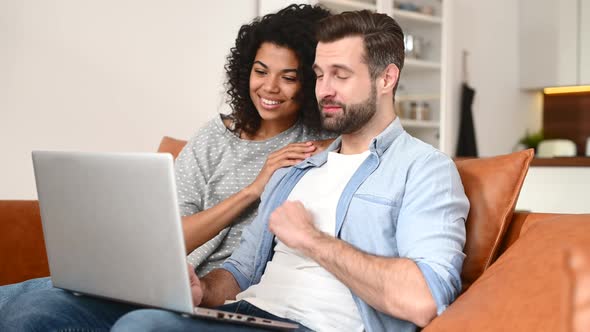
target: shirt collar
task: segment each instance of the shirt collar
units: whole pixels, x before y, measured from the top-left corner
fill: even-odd
[[[379,157],[391,146],[395,139],[401,135],[404,131],[399,117],[395,117],[397,118],[391,123],[378,135],[372,139],[369,145],[369,149],[372,153],[376,153]],[[327,160],[328,154],[329,152],[339,150],[341,145],[341,136],[338,136],[324,151],[318,154],[314,155],[295,166],[296,168],[303,169],[310,167],[318,167],[323,165]]]
[[[369,146],[369,150],[376,152],[379,157],[392,145],[396,138],[400,136],[404,131],[399,117],[396,117],[380,134],[373,138]]]

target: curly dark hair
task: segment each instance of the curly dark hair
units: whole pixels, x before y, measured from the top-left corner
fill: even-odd
[[[235,46],[231,48],[225,67],[226,75],[225,85],[227,93],[227,100],[232,109],[232,113],[228,116],[234,121],[232,131],[237,134],[242,131],[248,134],[254,134],[260,127],[261,118],[252,101],[249,94],[249,82],[250,74],[256,54],[262,43],[269,42],[294,51],[299,61],[297,76],[301,83],[301,90],[296,97],[300,106],[299,117],[307,127],[318,131],[321,127],[320,116],[315,95],[315,76],[312,66],[314,62],[317,42],[315,34],[315,26],[318,21],[330,15],[329,11],[319,6],[301,5],[291,5],[275,13],[266,15],[261,18],[254,19],[250,24],[242,25],[236,39]]]

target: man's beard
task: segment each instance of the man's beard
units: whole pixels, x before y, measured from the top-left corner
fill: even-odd
[[[335,101],[327,99],[322,99],[318,104],[320,110],[322,110],[324,105],[336,105],[342,108],[341,114],[327,114],[322,111],[320,111],[322,126],[326,130],[340,134],[348,134],[356,132],[369,122],[376,112],[376,87],[374,82],[371,86],[370,96],[363,102],[355,104],[348,105]]]

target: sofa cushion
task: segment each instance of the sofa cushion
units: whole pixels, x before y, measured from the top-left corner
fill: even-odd
[[[163,153],[171,153],[174,159],[175,159],[186,144],[187,143],[186,141],[173,138],[166,136],[164,136],[161,141],[158,150],[158,152]]]
[[[467,196],[470,202],[470,209],[466,224],[467,238],[464,250],[466,257],[464,262],[462,274],[463,290],[467,289],[483,272],[493,261],[498,251],[502,239],[511,220],[515,205],[523,182],[534,154],[533,150],[529,149],[511,154],[488,158],[470,159],[457,161],[456,164]]]
[[[488,270],[440,316],[431,322],[424,331],[572,331],[577,331],[573,326],[580,327],[582,331],[587,331],[589,319],[590,299],[588,290],[590,274],[588,263],[590,256],[590,215],[563,215],[552,219],[538,222],[531,226]]]

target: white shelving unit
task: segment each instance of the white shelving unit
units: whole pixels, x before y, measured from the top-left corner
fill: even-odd
[[[427,60],[423,60],[411,58],[405,58],[404,68],[409,68],[413,70],[429,69],[436,70],[440,70],[441,66],[440,62],[431,61]]]
[[[366,9],[375,11],[377,9],[375,1],[346,0],[321,0],[319,1],[315,1],[315,3],[320,3],[331,9],[336,12],[340,12],[348,10],[361,10]]]
[[[313,4],[319,3],[336,13],[349,10],[359,10],[366,9],[387,14],[395,18],[402,28],[406,36],[411,35],[421,38],[423,42],[422,52],[416,57],[406,56],[405,62],[397,92],[396,99],[397,114],[401,117],[404,128],[412,135],[432,145],[446,153],[450,153],[450,138],[445,129],[448,116],[448,88],[449,74],[447,55],[448,34],[447,30],[449,9],[448,0],[314,0]],[[421,120],[413,119],[408,116],[414,112],[408,111],[412,103],[419,105],[426,103],[429,110],[427,118]],[[420,8],[428,7],[432,10],[432,14],[425,14],[418,11],[403,9],[409,6]]]
[[[407,20],[410,21],[421,22],[425,23],[438,25],[442,24],[442,18],[432,15],[427,15],[401,9],[397,9],[394,14],[397,19],[402,22]]]
[[[396,100],[401,102],[406,101],[432,101],[439,100],[440,98],[440,94],[432,93],[434,94],[424,94],[404,95],[401,96],[399,95],[396,96]]]
[[[408,119],[402,118],[401,120],[404,127],[408,127],[426,129],[424,128],[433,129],[438,129],[439,127],[439,122],[437,121],[422,120],[418,120]]]

